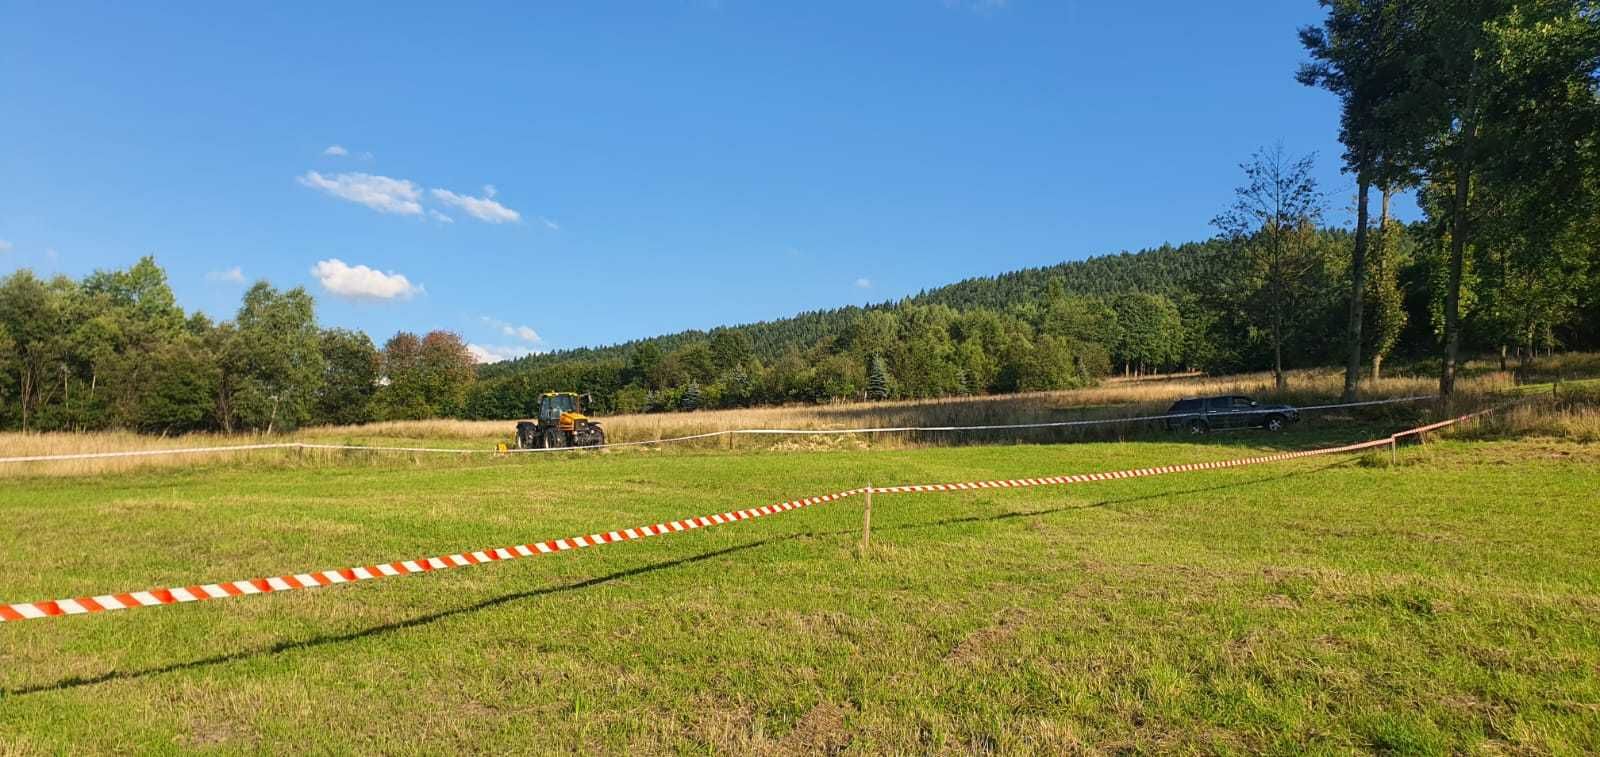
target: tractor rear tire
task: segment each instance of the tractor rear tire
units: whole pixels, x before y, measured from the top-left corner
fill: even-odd
[[[561,448],[566,446],[565,441],[564,434],[558,430],[550,429],[545,432],[544,437],[544,446],[547,448]]]

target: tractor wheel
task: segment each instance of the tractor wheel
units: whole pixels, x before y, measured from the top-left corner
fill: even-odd
[[[1209,426],[1205,421],[1196,419],[1190,421],[1187,425],[1187,429],[1191,435],[1205,435],[1210,431]]]
[[[564,434],[558,430],[552,429],[546,431],[544,437],[544,446],[547,448],[561,448],[566,446],[565,441]]]
[[[531,426],[526,426],[518,429],[517,440],[519,449],[535,449],[541,446],[539,437]]]

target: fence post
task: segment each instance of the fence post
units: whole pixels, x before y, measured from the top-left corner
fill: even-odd
[[[869,548],[870,544],[873,487],[869,482],[866,487],[864,493],[865,499],[862,542],[861,540],[861,547],[863,553]]]

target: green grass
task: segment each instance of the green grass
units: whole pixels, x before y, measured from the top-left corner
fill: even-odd
[[[1600,510],[1600,447],[1556,441],[1439,441],[1403,450],[1395,468],[1386,453],[1067,487],[875,497],[871,548],[860,552],[861,499],[670,537],[361,585],[0,626],[0,752],[173,750],[390,752],[487,751],[1071,751],[1600,751]],[[343,567],[621,528],[862,486],[1072,473],[1241,456],[1263,444],[1322,444],[1328,435],[1237,434],[1209,440],[814,453],[646,453],[264,469],[234,464],[110,477],[8,480],[0,491],[0,599],[23,601]]]

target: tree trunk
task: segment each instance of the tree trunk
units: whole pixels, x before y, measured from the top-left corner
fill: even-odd
[[[1386,182],[1381,189],[1380,216],[1378,224],[1378,236],[1373,244],[1376,280],[1380,284],[1386,280],[1386,268],[1388,264],[1387,235],[1387,225],[1391,193],[1391,188]],[[1376,383],[1380,378],[1381,364],[1387,347],[1380,343],[1374,345],[1372,381]],[[1380,329],[1388,328],[1388,324],[1382,320],[1388,314],[1380,313],[1375,307],[1374,314],[1374,327]]]
[[[1281,314],[1276,307],[1273,322],[1274,375],[1276,392],[1281,395],[1286,391],[1287,383],[1283,368],[1282,351],[1282,337]]]
[[[1361,367],[1361,340],[1365,279],[1366,257],[1368,238],[1368,206],[1369,180],[1363,175],[1358,175],[1357,222],[1353,248],[1349,317],[1347,328],[1347,349],[1346,372],[1342,396],[1344,402],[1354,402],[1357,398]]]
[[[1502,373],[1508,369],[1507,361],[1508,345],[1504,342],[1501,343],[1499,351],[1499,369]]]
[[[22,430],[26,433],[29,429],[29,405],[32,393],[31,370],[24,364],[21,373],[21,385],[20,398],[22,425]]]
[[[1281,396],[1286,390],[1287,384],[1283,369],[1282,353],[1283,331],[1282,323],[1286,284],[1283,268],[1284,244],[1282,228],[1274,222],[1271,233],[1272,243],[1272,262],[1268,272],[1272,288],[1272,338],[1274,357],[1274,370],[1275,390]]]
[[[1444,326],[1445,355],[1440,380],[1440,395],[1448,398],[1454,391],[1460,347],[1460,300],[1467,236],[1472,167],[1472,147],[1476,135],[1475,106],[1468,104],[1462,127],[1460,151],[1455,168],[1455,183],[1452,207],[1453,211],[1448,279],[1445,303]]]

